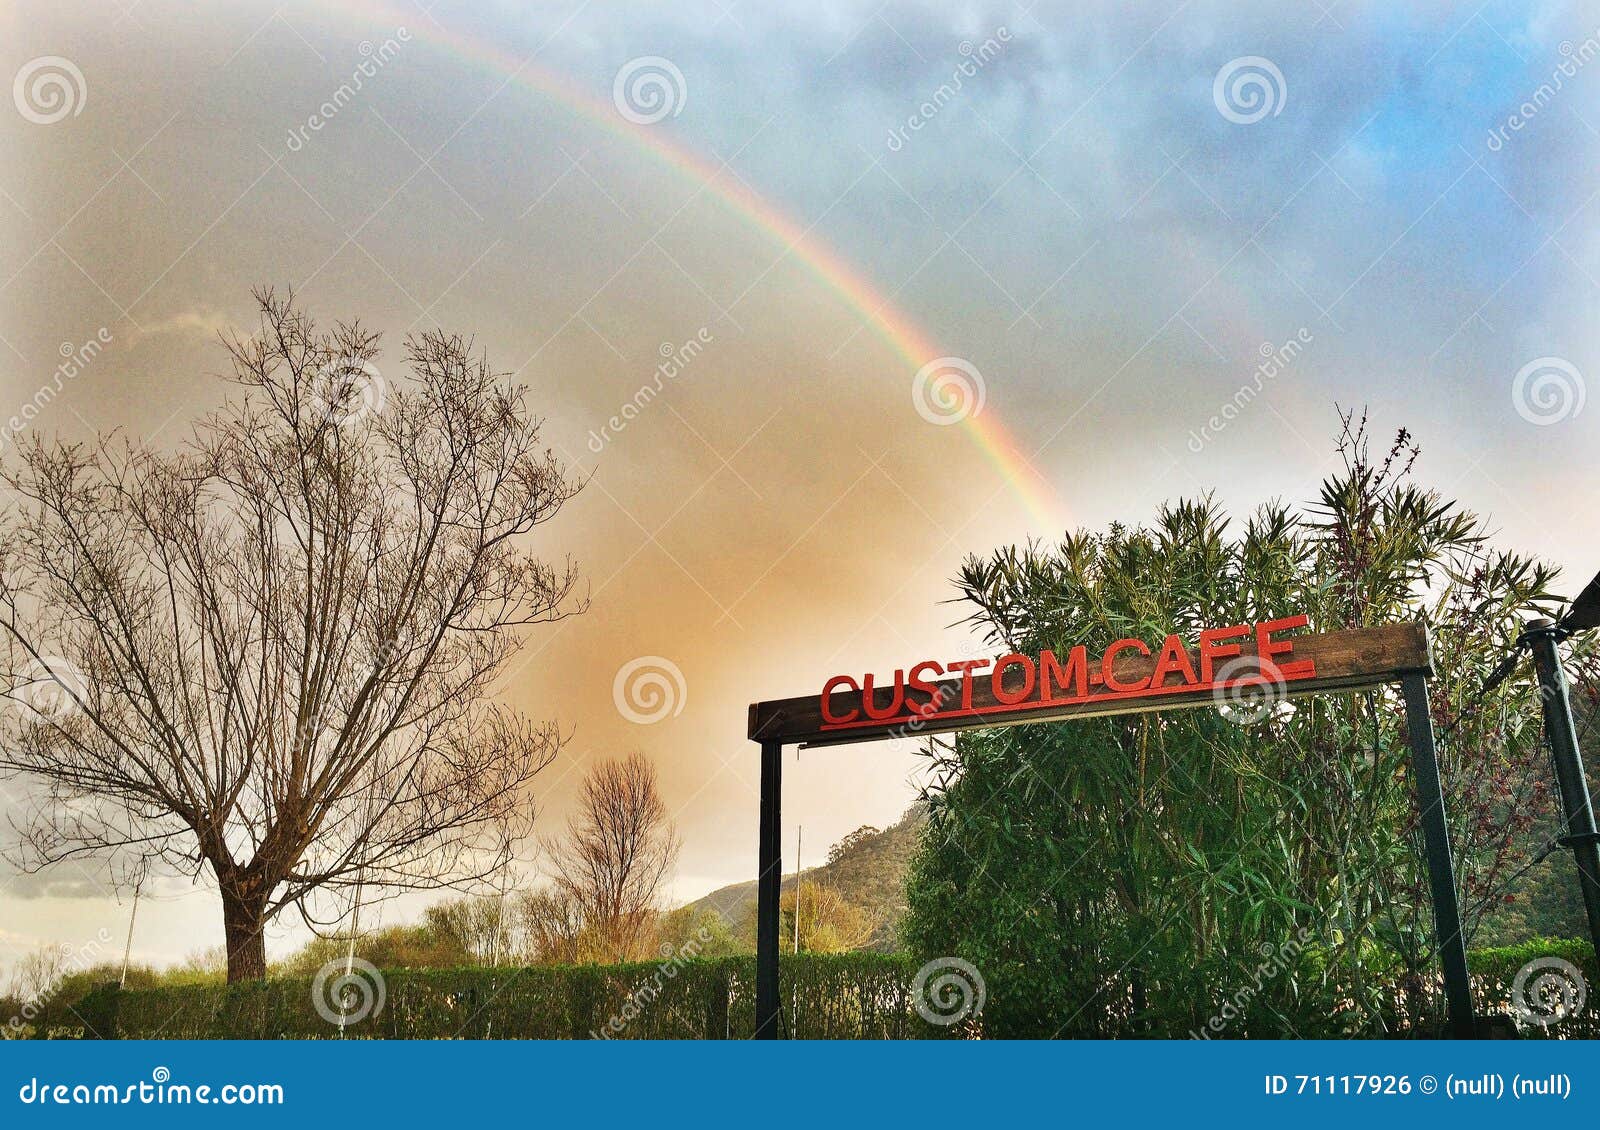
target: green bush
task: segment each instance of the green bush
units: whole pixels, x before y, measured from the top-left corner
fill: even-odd
[[[602,966],[396,970],[383,973],[384,1009],[344,1028],[344,1037],[368,1039],[740,1039],[754,1030],[754,957],[743,956]],[[107,984],[73,1000],[61,993],[45,1003],[23,1034],[40,1038],[207,1039],[338,1039],[341,1031],[315,1008],[312,978],[284,977],[233,985],[188,985],[120,990]],[[932,1039],[1005,1034],[1003,1023],[943,1027],[921,1019],[912,991],[918,964],[910,955],[869,953],[785,955],[781,968],[783,1029],[805,1039]],[[1591,985],[1600,986],[1593,949],[1577,941],[1543,941],[1471,954],[1476,1004],[1482,1012],[1506,1014],[1517,970],[1536,957],[1559,956],[1581,966]],[[1369,1034],[1367,1030],[1339,1033],[1337,1018],[1320,1026],[1305,1016],[1283,1014],[1281,1001],[1256,993],[1218,1037]],[[1440,993],[1437,976],[1401,986],[1399,973],[1374,973],[1393,1005],[1386,1017],[1390,1033],[1430,1035]],[[1548,1029],[1522,1024],[1526,1038],[1600,1038],[1600,995],[1584,1012]],[[1196,971],[1193,1012],[1206,1017],[1226,993]],[[989,1000],[1008,998],[1007,970],[984,973]],[[1142,1035],[1184,1037],[1190,1031],[1144,1030]]]
[[[392,970],[383,973],[384,1009],[345,1027],[348,1038],[689,1039],[740,1038],[754,1030],[754,957],[741,956],[597,966]],[[54,999],[40,1013],[28,1033],[39,1038],[210,1039],[338,1038],[340,1027],[317,1011],[311,977],[281,977],[243,984],[119,990],[108,984],[76,1000]],[[909,990],[917,966],[903,955],[856,953],[783,958],[784,1029],[797,1025],[799,1037],[821,1039],[941,1038],[953,1033],[919,1018]],[[325,1000],[332,990],[332,980],[322,987]]]
[[[1281,701],[1275,689],[1253,704],[1225,701],[1243,689],[1236,684],[1200,707],[967,731],[929,747],[928,821],[907,878],[903,947],[926,956],[960,954],[989,978],[984,1030],[992,1037],[1262,1036],[1378,1036],[1437,1029],[1443,1020],[1441,994],[1433,990],[1435,926],[1421,831],[1410,719],[1393,688]],[[1411,474],[1417,448],[1407,431],[1373,453],[1362,417],[1344,416],[1336,450],[1340,462],[1308,506],[1271,502],[1238,523],[1210,495],[1161,507],[1151,523],[1069,533],[1058,542],[1007,547],[966,561],[955,579],[959,604],[990,652],[1092,654],[1114,639],[1138,640],[1150,655],[1212,629],[1301,614],[1311,632],[1422,622],[1431,639],[1430,705],[1464,930],[1473,939],[1484,914],[1504,902],[1522,865],[1548,839],[1529,834],[1538,813],[1554,811],[1537,687],[1525,666],[1487,698],[1477,694],[1529,617],[1557,603],[1553,566],[1496,547],[1492,528]],[[1575,679],[1587,683],[1596,649],[1586,643],[1570,654]]]
[[[1527,1024],[1520,1025],[1521,1034],[1527,1038],[1600,1039],[1600,969],[1593,946],[1588,941],[1541,939],[1517,945],[1474,951],[1469,957],[1469,966],[1472,971],[1476,1001],[1497,1002],[1501,1008],[1509,1008],[1512,987],[1518,971],[1534,959],[1548,956],[1561,958],[1579,967],[1588,984],[1588,1004],[1582,1012],[1548,1028]]]

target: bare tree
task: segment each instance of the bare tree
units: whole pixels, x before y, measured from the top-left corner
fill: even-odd
[[[511,915],[506,914],[504,900],[493,896],[464,896],[432,905],[424,910],[424,924],[431,933],[467,954],[477,964],[488,965],[513,955],[510,935]]]
[[[10,731],[0,743],[0,772],[25,774],[40,783],[39,802],[21,830],[19,855],[30,869],[79,854],[134,849],[195,873],[209,867],[220,889],[230,981],[265,975],[264,924],[291,905],[315,925],[339,903],[338,890],[366,882],[381,891],[469,885],[507,865],[511,845],[532,829],[526,786],[563,744],[559,730],[487,704],[488,691],[529,628],[582,610],[572,562],[555,568],[530,554],[524,537],[555,515],[578,489],[541,441],[523,389],[509,385],[463,338],[430,332],[406,339],[409,380],[386,385],[377,368],[379,337],[354,322],[322,331],[288,299],[260,290],[260,333],[225,339],[242,398],[199,422],[177,454],[158,454],[108,436],[91,445],[33,445],[1,473],[15,500],[0,529],[0,628]]]
[[[584,925],[580,909],[567,892],[557,886],[519,893],[516,905],[521,956],[531,964],[550,965],[571,965],[580,961]]]
[[[658,911],[657,899],[675,861],[680,842],[659,793],[654,766],[637,751],[624,759],[603,762],[588,774],[581,789],[579,811],[570,819],[565,839],[545,843],[552,857],[555,887],[576,907],[583,925],[584,956],[611,961],[639,960],[647,956]]]
[[[48,995],[68,971],[69,953],[54,945],[42,945],[18,958],[12,968],[6,996],[20,1005],[29,1002],[37,1003]]]

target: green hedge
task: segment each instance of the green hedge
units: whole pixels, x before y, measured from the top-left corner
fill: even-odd
[[[1589,999],[1583,1012],[1548,1028],[1527,1024],[1518,1025],[1523,1038],[1600,1039],[1600,969],[1592,943],[1573,940],[1536,940],[1519,945],[1474,951],[1468,957],[1474,988],[1474,1000],[1479,1008],[1500,1012],[1509,1012],[1512,986],[1519,970],[1533,959],[1549,956],[1561,958],[1579,967],[1587,982]]]
[[[607,966],[393,970],[382,974],[386,1000],[382,1011],[344,1029],[347,1038],[690,1039],[743,1038],[753,1030],[754,958],[739,957]],[[340,1030],[315,1008],[310,978],[282,978],[236,985],[188,986],[127,990],[107,985],[74,1002],[49,1001],[25,1032],[35,1038],[216,1039],[338,1038]],[[940,1027],[920,1018],[910,991],[919,962],[907,955],[860,954],[783,956],[781,1001],[785,1028],[806,1039],[944,1039],[972,1034],[970,1026]],[[1579,965],[1589,980],[1592,998],[1583,1013],[1548,1029],[1523,1024],[1521,1034],[1531,1038],[1600,1038],[1600,980],[1593,951],[1587,943],[1544,941],[1471,954],[1477,1007],[1486,1013],[1508,1013],[1511,987],[1518,970],[1535,957],[1560,956]],[[1429,1034],[1440,1010],[1438,977],[1430,977],[1397,994],[1392,1030]],[[1186,1032],[1142,1034],[1182,1037]]]
[[[383,1010],[343,1030],[348,1038],[685,1039],[743,1038],[754,1029],[754,957],[739,957],[599,966],[386,971],[382,974],[385,999]],[[340,1028],[317,1012],[310,978],[280,978],[242,984],[123,990],[106,985],[73,1003],[52,1003],[35,1021],[32,1034],[38,1037],[221,1039],[338,1038]],[[922,1021],[913,1007],[909,988],[918,964],[903,955],[864,954],[784,956],[782,968],[785,1028],[792,1023],[798,1001],[798,1036],[815,1039],[911,1039],[948,1037],[952,1031]]]

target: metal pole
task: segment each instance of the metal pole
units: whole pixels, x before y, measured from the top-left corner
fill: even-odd
[[[359,928],[359,916],[361,907],[362,879],[358,876],[354,899],[351,930],[347,948],[344,976],[345,980],[344,984],[348,985],[352,972],[357,933]],[[343,1038],[346,1024],[346,1015],[341,1003],[338,1029],[341,1040]]]
[[[500,959],[502,936],[505,931],[504,914],[505,897],[509,879],[509,863],[506,871],[502,872],[492,946],[491,967],[497,967]]]
[[[758,882],[755,1039],[775,1039],[779,1037],[780,1015],[779,990],[779,905],[781,874],[780,822],[781,818],[781,741],[763,741],[761,745],[760,816],[758,864]]]
[[[1476,1035],[1469,975],[1433,729],[1426,676],[1419,672],[1408,673],[1401,677],[1429,875],[1433,909],[1451,1031],[1456,1038],[1471,1039]]]
[[[801,865],[803,826],[797,826],[796,871],[796,881],[795,885],[796,901],[793,935],[793,950],[797,955],[800,951],[800,916],[801,910],[800,893],[802,877]]]
[[[1549,741],[1564,812],[1565,834],[1559,841],[1573,850],[1592,940],[1600,953],[1600,844],[1570,703],[1570,687],[1557,647],[1562,635],[1550,619],[1531,620],[1524,635],[1531,648],[1541,689],[1545,729]]]
[[[137,913],[137,909],[144,879],[142,873],[134,891],[124,953],[119,981],[119,987],[125,987],[131,953],[131,945]]]
[[[793,940],[793,953],[798,956],[800,952],[800,934],[802,859],[803,826],[797,825],[795,901]],[[798,982],[791,987],[791,1021],[790,1030],[791,1034],[797,1034],[799,1030],[798,1017]]]

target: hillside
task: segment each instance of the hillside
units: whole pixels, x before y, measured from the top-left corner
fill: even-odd
[[[801,871],[804,878],[837,891],[848,901],[869,911],[877,922],[871,948],[888,951],[896,948],[896,930],[905,911],[904,878],[925,820],[923,805],[915,804],[894,825],[881,830],[865,825],[830,847],[827,863]],[[715,910],[737,931],[754,918],[757,882],[752,880],[720,888],[687,905],[692,911]],[[781,881],[784,891],[794,887],[795,875],[789,871]]]

